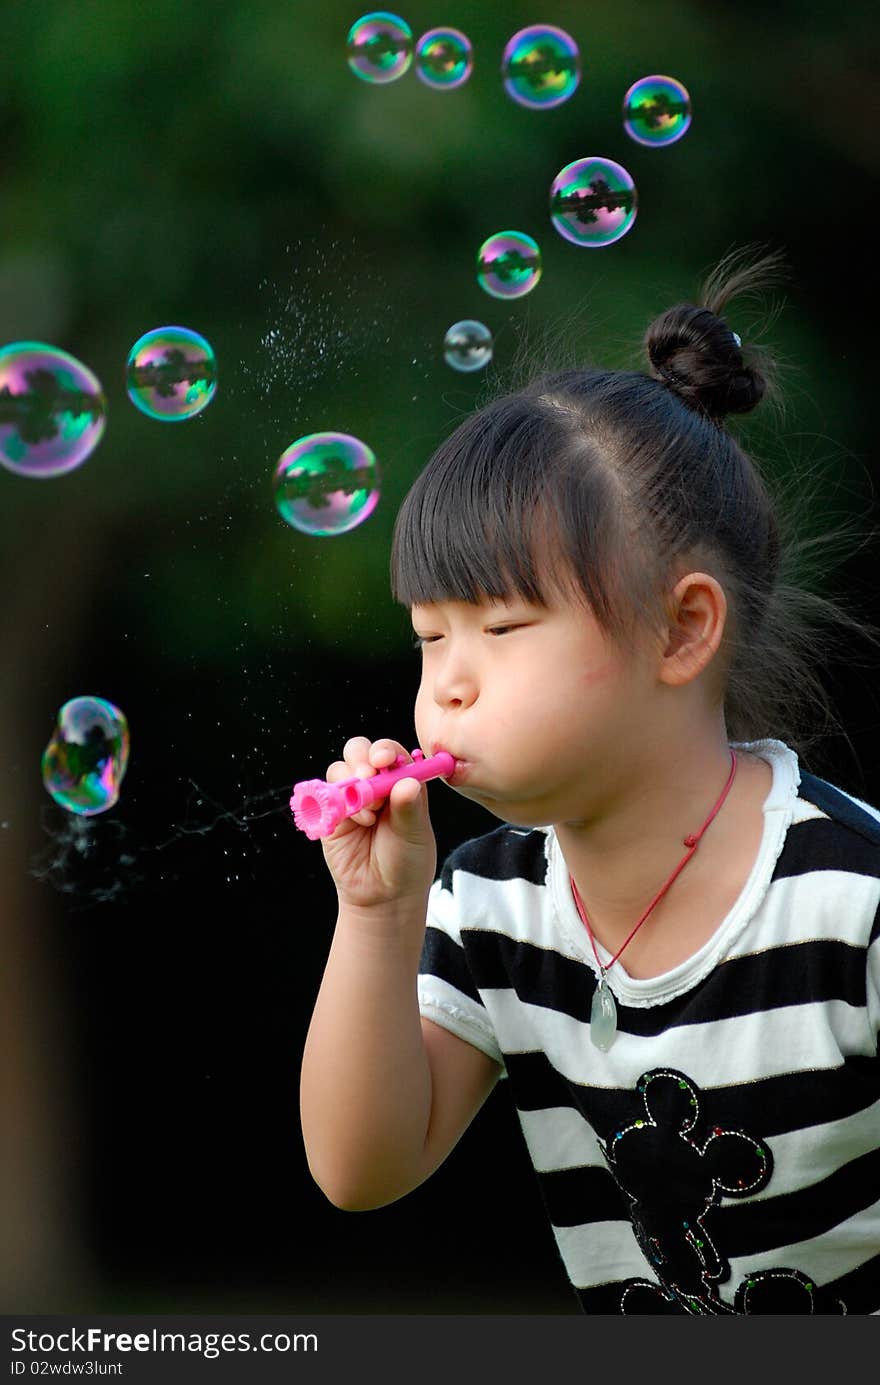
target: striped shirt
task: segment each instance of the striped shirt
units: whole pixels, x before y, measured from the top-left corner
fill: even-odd
[[[497,1060],[507,1081],[563,1264],[583,1310],[591,1314],[880,1313],[880,811],[800,768],[796,754],[778,739],[732,744],[765,758],[774,770],[760,850],[740,897],[708,942],[682,964],[659,976],[635,980],[617,963],[608,977],[618,1008],[618,1034],[606,1053],[591,1043],[588,1018],[599,971],[571,893],[567,868],[552,826],[526,830],[504,825],[451,851],[432,887],[418,987],[421,1013]]]

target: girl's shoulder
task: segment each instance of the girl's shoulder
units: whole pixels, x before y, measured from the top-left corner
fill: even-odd
[[[798,799],[818,810],[824,818],[849,832],[853,833],[871,845],[880,846],[880,809],[821,778],[808,772],[801,772],[800,783],[798,787]]]
[[[459,873],[476,877],[487,883],[523,879],[533,884],[545,884],[547,877],[547,843],[550,827],[521,828],[506,823],[489,832],[467,840],[451,850],[444,860],[440,878],[445,888],[452,888],[454,876]]]

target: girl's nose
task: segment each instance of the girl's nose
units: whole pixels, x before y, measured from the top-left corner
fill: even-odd
[[[455,665],[450,661],[435,674],[433,692],[435,702],[440,706],[469,706],[476,700],[478,693],[477,682],[473,674],[458,661]]]

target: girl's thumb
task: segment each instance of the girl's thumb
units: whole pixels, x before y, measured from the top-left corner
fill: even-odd
[[[430,833],[427,810],[427,795],[424,784],[418,780],[405,778],[396,782],[392,787],[389,796],[392,824],[398,834],[408,841],[418,844],[425,840]]]

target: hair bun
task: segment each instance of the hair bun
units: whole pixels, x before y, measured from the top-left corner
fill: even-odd
[[[763,397],[767,386],[765,376],[744,361],[740,342],[723,319],[707,308],[688,304],[679,304],[662,313],[649,327],[645,336],[645,345],[653,377],[665,384],[689,406],[718,421],[732,413],[750,412]]]

